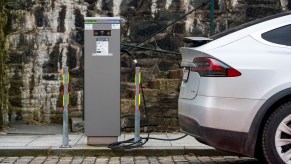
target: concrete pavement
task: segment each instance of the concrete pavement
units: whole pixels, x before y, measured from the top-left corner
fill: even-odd
[[[61,156],[67,155],[74,156],[117,156],[132,155],[153,156],[178,155],[182,155],[188,153],[198,155],[214,156],[218,156],[229,155],[228,153],[220,151],[206,145],[200,143],[190,136],[184,138],[176,141],[168,141],[150,140],[142,147],[136,149],[123,151],[119,150],[112,150],[104,146],[99,146],[99,147],[87,145],[87,137],[83,134],[73,134],[69,135],[70,142],[68,143],[72,146],[69,148],[62,148],[62,135],[18,135],[0,134],[0,156],[37,156],[41,155],[46,156],[54,155]],[[173,138],[177,138],[185,134],[181,133],[152,133],[150,137],[163,138],[169,139]],[[124,133],[119,136],[118,140],[121,141],[134,137],[134,134],[130,133]],[[143,137],[146,137],[146,134],[142,134]]]

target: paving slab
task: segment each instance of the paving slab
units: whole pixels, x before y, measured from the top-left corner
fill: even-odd
[[[26,134],[43,135],[47,135],[52,134],[50,135],[58,134],[62,134],[63,126],[61,125],[32,125],[16,124],[12,124],[11,127],[7,133],[10,134]]]
[[[189,153],[204,155],[213,155],[215,156],[228,155],[230,154],[214,149],[214,148],[200,143],[190,136],[184,138],[176,141],[167,141],[155,140],[151,139],[144,145],[142,147],[131,150],[112,150],[104,146],[91,146],[87,145],[87,137],[83,133],[79,134],[69,134],[69,144],[72,147],[66,148],[61,147],[62,143],[62,135],[59,134],[55,135],[22,135],[0,134],[0,154],[4,156],[34,156],[45,155],[43,156],[52,155],[58,156],[73,155],[84,156],[84,157],[92,155],[93,156],[118,156],[131,155],[146,156],[169,155],[181,155]],[[155,138],[161,138],[168,139],[179,138],[185,134],[179,133],[154,133],[149,136]],[[119,141],[123,141],[134,137],[134,133],[122,133],[118,138]],[[147,137],[147,134],[141,134],[142,137]]]

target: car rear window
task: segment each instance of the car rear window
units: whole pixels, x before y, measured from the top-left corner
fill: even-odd
[[[280,17],[288,15],[290,15],[291,13],[290,11],[286,12],[285,12],[269,16],[263,18],[257,19],[253,21],[245,23],[241,25],[231,28],[227,30],[214,35],[210,37],[210,38],[214,40],[222,37],[232,33],[240,30],[257,24],[266,21]]]
[[[291,25],[287,25],[264,33],[262,34],[262,38],[270,42],[282,45],[291,46]]]

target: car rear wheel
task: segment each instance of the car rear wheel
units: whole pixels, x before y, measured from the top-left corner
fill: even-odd
[[[285,164],[283,163],[291,164],[291,102],[288,102],[276,109],[271,115],[268,119],[263,131],[262,140],[262,147],[263,153],[268,163],[273,164],[279,164],[277,163]]]

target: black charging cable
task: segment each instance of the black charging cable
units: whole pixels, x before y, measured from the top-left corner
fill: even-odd
[[[145,111],[147,127],[147,137],[139,137],[141,138],[137,141],[134,141],[134,138],[131,138],[127,140],[116,142],[109,144],[107,147],[114,150],[123,150],[137,148],[142,146],[148,142],[149,140],[149,139],[165,141],[173,141],[181,139],[187,136],[187,134],[184,135],[178,138],[169,139],[159,138],[150,137],[149,122],[149,118],[146,103],[145,96],[142,84],[142,82],[140,83],[141,87],[142,96],[143,100],[143,103]],[[134,62],[136,67],[138,67],[138,64],[136,59],[128,50],[124,49],[123,49],[120,51],[131,57]]]

